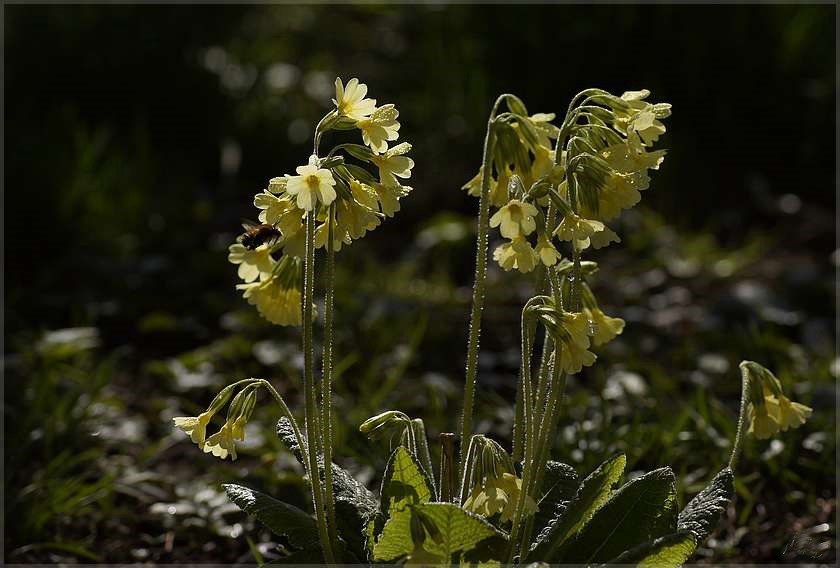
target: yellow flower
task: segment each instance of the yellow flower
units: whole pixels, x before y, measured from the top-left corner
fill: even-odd
[[[608,316],[598,308],[583,310],[589,320],[594,324],[595,329],[595,333],[593,337],[593,343],[596,345],[602,345],[612,340],[618,335],[622,333],[625,323],[623,319]]]
[[[636,133],[643,139],[646,145],[650,145],[658,139],[659,135],[665,132],[665,127],[657,118],[665,118],[670,115],[671,105],[666,103],[652,104],[643,100],[651,93],[647,90],[625,92],[621,97],[627,104],[629,108],[623,109],[614,109],[616,119],[614,125],[618,130],[629,137]]]
[[[535,267],[538,260],[537,254],[526,239],[522,236],[518,236],[511,241],[503,244],[496,248],[494,252],[494,258],[504,270],[508,271],[512,269],[516,269],[523,273],[531,272]]]
[[[604,230],[604,224],[598,221],[583,218],[573,213],[568,213],[562,220],[556,229],[554,233],[559,239],[568,241],[575,240],[583,240],[587,239],[595,233]]]
[[[466,183],[462,186],[462,190],[466,191],[468,195],[475,197],[480,197],[481,193],[481,181],[483,174],[483,165],[476,175]]]
[[[345,88],[340,78],[336,78],[335,84],[336,90],[336,97],[333,101],[340,115],[345,116],[357,121],[365,118],[371,115],[374,111],[376,107],[376,100],[365,98],[368,89],[366,85],[362,83],[356,78],[352,78],[347,84]]]
[[[395,213],[400,210],[400,206],[399,199],[407,195],[412,189],[412,187],[403,185],[389,186],[382,184],[374,184],[373,188],[377,196],[382,213],[389,217],[393,217]]]
[[[256,249],[250,250],[240,243],[236,243],[229,246],[229,254],[228,259],[231,263],[239,265],[238,271],[238,276],[247,283],[257,280],[257,278],[264,279],[268,278],[272,273],[275,263],[270,254],[269,248],[265,245],[261,245]]]
[[[613,242],[620,243],[621,241],[620,237],[612,230],[605,226],[603,230],[595,233],[589,238],[591,246],[595,249],[601,249]]]
[[[407,143],[402,143],[388,150],[383,154],[372,156],[371,161],[378,167],[379,173],[380,183],[387,187],[393,187],[402,185],[396,178],[408,179],[411,175],[411,170],[414,166],[414,160],[403,155],[411,150],[411,145]]]
[[[803,425],[813,412],[812,408],[802,404],[792,401],[784,395],[778,395],[779,419],[780,426],[782,431],[786,431],[790,428],[795,428]]]
[[[399,113],[393,104],[388,104],[374,110],[370,117],[356,121],[356,126],[360,129],[364,143],[370,147],[373,151],[380,154],[386,152],[388,148],[387,142],[397,140],[399,135],[400,124],[397,120]]]
[[[297,196],[297,206],[306,211],[310,211],[315,208],[316,201],[320,201],[323,205],[327,206],[337,197],[334,187],[336,183],[330,170],[319,168],[313,164],[296,167],[297,176],[288,176],[286,192],[291,195]]]
[[[380,223],[379,217],[369,208],[362,205],[357,200],[341,200],[336,210],[337,220],[337,224],[340,230],[335,232],[340,232],[347,235],[349,239],[359,239],[363,237],[367,231],[375,229]]]
[[[203,450],[205,453],[209,453],[224,460],[229,454],[234,462],[237,458],[234,436],[233,425],[231,422],[225,422],[221,429],[216,433],[207,438]]]
[[[257,310],[266,320],[279,325],[301,325],[302,321],[301,308],[301,294],[299,289],[284,282],[276,274],[270,278],[261,282],[237,285],[237,289],[243,290],[243,297],[252,305],[256,306]]]
[[[269,185],[266,191],[275,194],[281,194],[286,191],[287,181],[288,181],[286,177],[276,177],[269,180]]]
[[[780,431],[778,411],[778,402],[772,399],[766,400],[764,405],[757,407],[750,403],[748,416],[750,424],[749,432],[759,439],[767,439]]]
[[[490,227],[499,227],[502,236],[509,239],[513,239],[521,235],[528,235],[534,231],[536,226],[534,217],[538,214],[538,210],[534,205],[517,200],[512,200],[497,211],[490,219]]]
[[[205,443],[206,429],[214,413],[208,410],[196,417],[173,417],[174,425],[189,435],[192,441],[202,449]]]
[[[596,361],[596,356],[586,348],[581,346],[574,342],[570,342],[563,345],[560,356],[560,368],[568,374],[574,374],[580,372],[583,366],[590,366]]]
[[[549,240],[544,236],[540,236],[537,244],[536,251],[540,259],[545,266],[553,266],[560,260],[560,254]]]
[[[258,217],[261,222],[276,225],[283,216],[285,214],[291,210],[297,209],[291,199],[287,197],[279,198],[267,190],[254,196],[254,204],[256,208],[261,210]]]
[[[522,488],[522,480],[513,474],[505,472],[500,477],[490,476],[481,484],[477,485],[464,503],[464,509],[488,518],[500,513],[500,523],[507,523],[512,521],[515,510]],[[530,496],[526,496],[525,503],[525,515],[533,515],[538,509],[537,504]]]
[[[529,174],[524,181],[526,188],[542,177],[551,173],[555,166],[555,160],[556,152],[545,146],[539,145],[534,150],[534,157]]]
[[[489,195],[490,204],[495,207],[501,207],[509,201],[509,184],[511,175],[511,171],[507,165],[502,166],[497,180],[491,180],[491,185]]]

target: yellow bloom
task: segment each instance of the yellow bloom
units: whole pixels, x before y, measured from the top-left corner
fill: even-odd
[[[590,366],[596,361],[596,356],[586,348],[581,346],[574,342],[564,343],[561,350],[560,363],[560,368],[568,374],[572,374],[580,372],[583,366]]]
[[[345,116],[357,121],[365,118],[371,115],[374,111],[376,107],[376,100],[365,98],[368,90],[366,84],[360,83],[356,77],[347,82],[346,89],[340,78],[336,78],[335,84],[336,90],[336,97],[333,101],[340,115]]]
[[[468,195],[475,197],[480,197],[481,193],[481,181],[483,174],[483,165],[476,175],[466,183],[461,188],[466,191]]]
[[[370,117],[356,121],[356,126],[360,129],[364,143],[370,147],[375,153],[383,153],[387,151],[388,147],[387,142],[397,140],[399,134],[400,124],[397,120],[399,113],[393,104],[388,104],[374,110]]]
[[[261,210],[258,217],[261,222],[276,225],[284,215],[291,210],[297,209],[292,200],[287,197],[280,198],[267,191],[257,194],[254,198],[254,204],[256,208]]]
[[[556,229],[554,233],[559,239],[568,241],[575,240],[582,240],[587,239],[595,233],[604,230],[604,224],[598,221],[583,218],[573,213],[568,213],[562,220]]]
[[[393,217],[395,213],[400,210],[400,206],[399,199],[407,195],[412,189],[412,187],[403,185],[389,186],[382,184],[374,184],[373,188],[377,196],[382,213],[389,217]]]
[[[411,170],[414,166],[414,160],[403,155],[411,150],[411,145],[407,143],[402,143],[386,151],[384,154],[372,156],[371,161],[378,167],[379,173],[380,183],[387,187],[393,187],[401,185],[397,177],[404,179],[410,178],[411,174]]]
[[[560,254],[549,240],[543,236],[540,236],[537,244],[536,251],[540,259],[545,266],[553,266],[560,260]]]
[[[637,133],[644,141],[646,145],[650,145],[658,139],[659,135],[665,132],[665,127],[657,118],[665,118],[670,115],[671,105],[666,103],[652,104],[643,100],[651,93],[647,90],[625,92],[621,97],[628,105],[629,109],[614,109],[616,118],[614,125],[619,131],[628,136]]]
[[[477,485],[464,503],[464,509],[488,518],[500,513],[500,523],[511,523],[522,488],[522,480],[513,474],[505,472],[500,477],[490,476],[484,483]],[[526,516],[534,514],[538,509],[537,504],[530,496],[526,496],[524,512]]]
[[[208,410],[196,417],[173,417],[174,425],[189,435],[192,441],[202,449],[205,443],[206,429],[214,413]]]
[[[508,271],[512,269],[516,269],[523,273],[531,272],[535,267],[538,260],[537,254],[526,239],[522,236],[518,236],[511,241],[503,244],[496,248],[494,252],[494,258],[504,270]]]
[[[811,408],[805,405],[792,401],[783,395],[779,395],[778,399],[780,426],[782,431],[786,431],[790,428],[795,428],[804,424],[813,412]]]
[[[240,243],[236,243],[229,246],[229,254],[228,259],[231,263],[239,265],[238,271],[238,276],[247,283],[255,281],[259,278],[264,280],[270,276],[273,270],[275,263],[270,254],[269,248],[265,245],[261,245],[256,249],[250,250]]]
[[[605,226],[603,230],[595,233],[589,238],[591,245],[594,249],[601,249],[613,242],[620,243],[621,241],[620,237],[612,230]]]
[[[767,439],[780,431],[778,411],[778,403],[774,400],[765,400],[764,406],[758,407],[750,403],[748,415],[750,426],[748,432],[752,434],[759,439]]]
[[[598,308],[583,310],[589,320],[594,324],[595,329],[595,333],[593,337],[593,343],[596,345],[602,345],[612,340],[618,335],[622,333],[625,323],[623,319],[608,316]]]
[[[275,275],[265,281],[238,285],[236,289],[243,290],[243,297],[252,305],[256,306],[257,310],[266,320],[279,325],[301,325],[302,319],[301,292],[295,287],[285,285],[278,276]]]
[[[538,214],[538,210],[534,205],[517,200],[511,200],[494,214],[490,220],[490,227],[499,227],[502,236],[509,239],[513,239],[521,235],[528,235],[534,231],[536,226],[534,217]]]
[[[338,228],[341,233],[348,235],[348,239],[359,239],[363,237],[367,231],[375,229],[380,223],[380,219],[371,209],[360,204],[354,200],[341,200],[336,210]],[[374,196],[374,207],[376,202]]]
[[[221,429],[216,433],[207,438],[203,450],[205,453],[209,453],[224,460],[229,454],[234,462],[237,458],[237,456],[232,422],[225,422]]]
[[[511,171],[507,165],[502,166],[497,180],[491,180],[491,185],[489,193],[489,200],[491,205],[495,207],[501,207],[509,201],[509,184],[511,175]]]
[[[274,194],[281,194],[286,191],[287,181],[288,181],[286,177],[277,177],[269,179],[269,187],[265,190]]]
[[[296,167],[297,176],[288,176],[286,192],[291,195],[297,196],[297,206],[306,211],[310,211],[315,208],[316,201],[320,201],[325,206],[329,205],[337,196],[334,187],[336,183],[330,170],[319,168],[313,164]]]
[[[540,145],[534,149],[534,157],[529,174],[524,181],[527,188],[528,187],[542,177],[551,173],[555,166],[555,160],[556,152],[548,147]]]

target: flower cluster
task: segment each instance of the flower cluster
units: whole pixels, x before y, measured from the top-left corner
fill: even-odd
[[[507,241],[494,250],[494,258],[503,269],[530,273],[537,265],[554,266],[562,258],[556,247],[562,241],[570,242],[578,250],[603,247],[621,240],[605,223],[639,202],[641,192],[650,186],[649,170],[658,168],[664,157],[664,150],[652,151],[647,150],[666,129],[660,120],[670,115],[670,105],[646,103],[647,91],[626,92],[620,98],[598,88],[582,92],[582,101],[568,113],[561,127],[552,124],[553,114],[528,114],[521,100],[507,95],[508,112],[500,114],[491,124],[493,147],[491,159],[464,188],[471,195],[480,196],[484,168],[488,168],[488,198],[491,206],[498,209],[491,218],[490,226],[499,228],[501,234]]]
[[[748,406],[749,432],[759,439],[767,439],[781,431],[786,431],[791,428],[795,428],[805,423],[812,413],[812,409],[805,405],[792,401],[784,394],[781,383],[772,372],[757,363],[749,361],[745,361],[740,364],[741,370],[749,384],[749,402]]]
[[[206,411],[195,417],[173,417],[173,424],[190,436],[191,440],[206,453],[211,453],[215,456],[224,459],[230,456],[232,460],[237,460],[236,441],[243,441],[245,437],[245,426],[253,413],[256,403],[257,392],[260,388],[260,384],[249,384],[236,395],[230,405],[228,411],[227,418],[220,430],[208,437],[206,431],[212,417],[225,405],[232,395],[234,385],[229,386],[222,390],[214,399]]]
[[[316,151],[305,164],[297,167],[294,174],[270,179],[267,187],[253,198],[260,223],[229,247],[229,261],[239,266],[238,273],[243,283],[237,286],[247,301],[256,307],[263,317],[277,325],[301,325],[300,260],[304,254],[306,241],[305,216],[312,212],[316,223],[314,244],[318,248],[326,248],[332,228],[333,249],[337,251],[376,228],[384,217],[392,217],[400,208],[399,200],[412,190],[402,182],[410,177],[414,162],[407,156],[412,146],[405,142],[389,147],[399,136],[399,113],[392,103],[377,107],[374,99],[366,98],[368,87],[354,78],[345,85],[337,78],[335,107],[321,120],[315,133]],[[358,130],[365,145],[348,143],[336,145],[324,158],[317,155],[318,143],[323,134],[331,130]],[[364,164],[350,163],[350,157]]]

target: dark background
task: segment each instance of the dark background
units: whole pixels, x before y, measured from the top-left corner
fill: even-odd
[[[663,143],[669,155],[638,210],[625,217],[623,243],[593,257],[602,262],[599,296],[628,322],[628,331],[601,359],[607,367],[589,371],[570,387],[573,406],[556,455],[584,470],[617,448],[628,450],[636,470],[672,462],[690,496],[724,459],[738,398],[737,361],[754,358],[776,369],[816,411],[808,427],[749,450],[739,500],[720,534],[699,557],[716,561],[814,561],[834,557],[834,367],[833,282],[836,97],[834,6],[400,6],[83,7],[7,6],[4,10],[5,80],[5,315],[6,553],[8,560],[249,560],[241,517],[214,516],[220,504],[194,503],[198,489],[245,476],[264,488],[295,495],[300,482],[276,473],[290,467],[270,435],[232,468],[215,463],[168,430],[170,416],[202,407],[222,383],[254,373],[275,377],[295,397],[298,331],[263,325],[234,290],[235,271],[224,258],[242,217],[256,217],[250,201],[269,179],[306,162],[313,126],[329,107],[334,77],[360,77],[380,103],[394,102],[400,110],[401,138],[414,144],[413,188],[398,215],[338,255],[338,349],[346,375],[336,395],[348,424],[339,452],[362,476],[375,477],[385,454],[370,460],[370,445],[353,433],[356,423],[389,406],[424,415],[433,433],[456,428],[473,260],[475,201],[459,189],[478,169],[488,108],[499,92],[516,92],[532,111],[562,113],[575,92],[594,85],[616,93],[645,88],[674,108]],[[483,348],[478,425],[505,439],[516,369],[517,310],[530,291],[528,278],[492,270]],[[49,330],[94,327],[92,344],[50,348]],[[645,392],[634,391],[620,372],[640,378]],[[268,551],[268,536],[244,527]],[[266,409],[264,425],[269,434],[273,415]]]

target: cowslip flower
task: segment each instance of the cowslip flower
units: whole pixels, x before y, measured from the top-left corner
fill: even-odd
[[[200,448],[204,447],[206,435],[206,429],[215,411],[208,410],[195,417],[174,417],[173,420],[174,425],[189,435],[192,442],[196,443]]]
[[[232,422],[227,421],[218,432],[207,438],[203,447],[204,453],[209,453],[224,460],[230,455],[232,462],[236,460],[237,456]]]
[[[322,169],[313,164],[296,167],[297,176],[287,176],[288,180],[286,190],[288,194],[297,197],[297,206],[306,211],[314,210],[317,200],[327,207],[336,199],[336,192],[334,188],[336,183],[331,171],[327,169]]]
[[[597,232],[604,230],[604,224],[599,221],[583,218],[574,213],[570,212],[564,216],[554,233],[560,240],[572,241],[573,240],[583,240],[587,239]]]
[[[516,200],[512,200],[497,211],[490,219],[490,227],[499,227],[503,237],[510,239],[523,235],[527,236],[535,230],[536,224],[534,217],[539,214],[537,208],[532,204]]]
[[[626,104],[626,108],[614,108],[615,119],[614,124],[615,128],[629,137],[636,133],[643,139],[646,145],[650,145],[657,140],[660,135],[666,131],[665,126],[657,119],[668,117],[671,113],[671,105],[666,103],[652,104],[644,100],[650,95],[650,90],[645,89],[638,91],[629,91],[622,94],[621,98]]]
[[[509,185],[512,173],[510,169],[507,165],[501,167],[498,175],[498,179],[491,181],[491,185],[489,195],[490,204],[495,207],[500,207],[507,203],[509,199]]]
[[[238,275],[244,282],[249,283],[254,281],[259,278],[264,280],[270,276],[276,263],[271,256],[268,245],[262,245],[253,250],[250,250],[240,243],[236,243],[229,246],[229,251],[228,260],[234,264],[239,265],[237,271]]]
[[[375,152],[380,154],[386,152],[388,148],[388,142],[397,140],[399,136],[398,132],[400,128],[400,124],[397,120],[399,113],[392,103],[381,107],[376,108],[369,117],[357,121],[356,125],[361,132],[363,141],[367,145]]]
[[[408,179],[411,175],[411,170],[415,165],[412,159],[404,155],[411,150],[411,145],[407,143],[402,143],[390,149],[381,154],[372,156],[371,160],[377,167],[379,171],[379,180],[382,185],[388,187],[393,187],[401,185],[397,178]]]
[[[602,345],[612,340],[623,331],[625,324],[624,319],[608,316],[598,308],[585,308],[584,312],[593,325],[595,330],[592,340],[595,345]]]
[[[368,89],[364,83],[360,83],[356,77],[347,82],[346,89],[340,78],[336,78],[335,84],[336,90],[336,97],[333,101],[339,114],[358,121],[371,115],[374,111],[376,107],[376,99],[365,98]]]
[[[584,347],[582,347],[576,343],[571,342],[563,344],[560,355],[560,368],[568,374],[574,374],[580,372],[583,366],[591,366],[595,361],[597,356]]]
[[[489,476],[483,483],[476,485],[470,495],[464,503],[464,509],[488,518],[500,514],[500,523],[507,523],[512,521],[515,510],[522,488],[522,480],[518,477],[511,473],[506,472],[499,476]],[[525,516],[532,515],[538,510],[537,503],[529,496],[525,497]]]
[[[536,252],[543,264],[550,267],[556,264],[560,259],[560,254],[547,237],[541,235],[537,242]]]
[[[538,257],[536,252],[524,236],[518,236],[510,241],[501,245],[495,249],[493,257],[504,270],[508,271],[512,269],[516,269],[523,273],[531,272],[535,267],[538,261]]]
[[[759,439],[766,439],[781,431],[802,426],[813,411],[810,407],[790,400],[782,391],[782,385],[775,375],[763,366],[751,361],[743,361],[740,365],[742,373],[749,382],[749,390],[750,394],[748,410],[749,432]]]
[[[260,210],[258,218],[261,222],[276,225],[284,215],[291,209],[295,209],[296,207],[292,200],[286,196],[281,198],[267,190],[254,196],[254,206]]]
[[[243,291],[243,296],[250,304],[255,306],[262,317],[273,323],[286,326],[291,325],[297,326],[302,324],[301,305],[301,291],[275,274],[272,277],[264,281],[237,285],[237,289]]]

